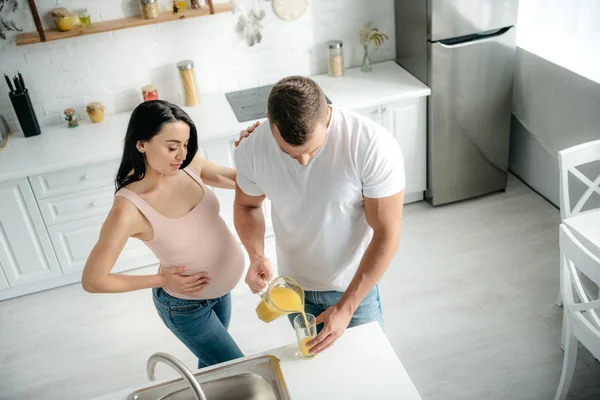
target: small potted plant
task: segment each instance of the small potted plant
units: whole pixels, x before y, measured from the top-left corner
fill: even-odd
[[[369,22],[365,24],[359,33],[360,38],[360,42],[364,49],[364,53],[361,71],[365,72],[369,72],[372,70],[371,63],[368,52],[368,48],[370,43],[374,41],[376,48],[379,48],[388,37],[385,33],[380,33],[378,29],[371,26],[373,22],[369,21]]]

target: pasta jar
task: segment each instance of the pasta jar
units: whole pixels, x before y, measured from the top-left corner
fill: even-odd
[[[343,52],[342,41],[338,40],[328,41],[328,75],[332,77],[339,77],[344,75],[344,67]]]
[[[158,100],[158,93],[156,87],[153,85],[146,85],[142,87],[142,91],[143,101]]]
[[[185,105],[188,106],[195,106],[199,104],[200,100],[197,92],[196,85],[194,70],[194,64],[192,60],[184,60],[177,63],[177,67],[179,70],[180,75]]]
[[[157,0],[140,0],[140,7],[142,18],[147,19],[155,19],[159,17],[159,6]]]
[[[73,21],[72,16],[68,9],[63,7],[59,7],[61,8],[56,8],[50,11],[51,17],[56,27],[56,29],[62,32],[69,31],[73,28]]]
[[[93,102],[86,105],[86,111],[92,123],[101,123],[104,119],[104,112],[105,108],[104,107],[101,103],[97,102]]]

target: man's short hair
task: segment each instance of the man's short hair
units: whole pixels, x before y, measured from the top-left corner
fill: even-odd
[[[327,107],[324,94],[320,87],[312,79],[300,76],[291,76],[282,79],[274,85],[269,95],[267,109],[270,123],[276,125],[284,141],[293,146],[304,145],[314,130],[317,123],[321,118],[325,119]]]

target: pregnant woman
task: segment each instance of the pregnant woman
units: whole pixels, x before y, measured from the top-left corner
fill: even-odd
[[[231,291],[240,280],[244,267],[243,252],[219,214],[219,204],[214,194],[206,185],[229,189],[235,189],[236,170],[216,165],[196,155],[198,144],[196,127],[187,114],[177,106],[164,101],[157,100],[142,103],[133,111],[125,138],[123,155],[116,179],[116,192],[113,205],[102,228],[99,239],[88,258],[83,274],[82,285],[86,291],[96,293],[116,293],[152,288],[154,304],[162,321],[199,359],[198,368],[244,356],[227,330],[231,313]],[[156,275],[136,276],[112,274],[111,270],[130,236],[142,240],[161,262]]]

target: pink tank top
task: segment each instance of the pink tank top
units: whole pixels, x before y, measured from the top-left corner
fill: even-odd
[[[160,261],[160,268],[167,268],[173,266],[187,266],[186,275],[206,271],[211,280],[201,291],[193,294],[181,294],[166,288],[162,288],[172,296],[184,299],[211,299],[225,295],[234,288],[241,278],[244,268],[244,258],[241,248],[219,214],[220,208],[217,198],[211,190],[204,184],[196,171],[188,166],[183,170],[203,188],[204,195],[201,201],[187,214],[178,218],[168,218],[154,210],[147,202],[134,192],[125,188],[120,189],[115,195],[125,198],[135,205],[150,223],[154,231],[154,236],[152,240],[144,242],[153,252]]]

